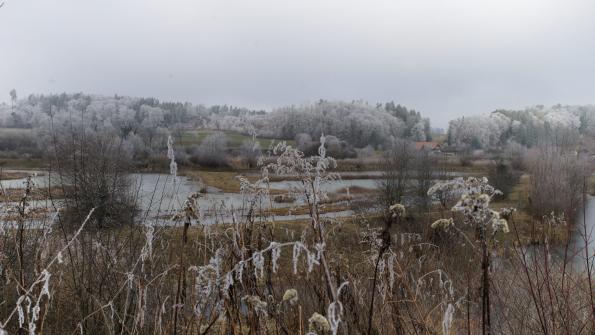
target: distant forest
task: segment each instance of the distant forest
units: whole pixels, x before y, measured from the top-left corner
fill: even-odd
[[[317,140],[323,134],[332,136],[329,141],[342,149],[336,152],[339,157],[353,157],[356,148],[382,149],[399,139],[414,141],[433,141],[430,120],[417,111],[392,102],[372,104],[361,101],[346,102],[320,100],[312,104],[278,107],[269,112],[225,105],[208,106],[177,102],[163,102],[153,98],[77,94],[31,95],[23,99],[17,98],[17,92],[13,90],[10,94],[10,103],[0,104],[1,150],[5,156],[11,152],[37,157],[44,149],[50,134],[65,127],[92,132],[102,132],[120,138],[137,159],[146,158],[164,150],[168,134],[182,142],[185,133],[197,129],[232,132],[258,138],[295,141],[305,152],[317,146]],[[511,146],[533,147],[544,141],[559,145],[573,145],[584,135],[595,136],[595,106],[568,106],[556,105],[551,107],[535,106],[520,110],[498,110],[488,114],[461,117],[450,121],[445,144],[455,148],[478,149],[499,149]],[[223,139],[219,136],[210,142],[219,142]],[[29,131],[9,131],[9,129],[25,129]]]
[[[337,148],[334,153],[338,156],[351,157],[355,155],[354,149],[367,147],[379,150],[396,139],[409,139],[413,141],[431,141],[430,121],[418,112],[394,103],[370,105],[362,101],[344,102],[319,101],[309,105],[279,107],[269,112],[225,105],[204,106],[178,102],[163,102],[153,98],[136,98],[117,95],[113,97],[81,94],[31,95],[23,99],[18,99],[16,91],[12,91],[10,104],[0,104],[1,151],[3,156],[40,157],[51,140],[51,134],[62,134],[61,129],[103,133],[122,139],[122,145],[138,162],[159,156],[165,150],[167,137],[171,135],[178,141],[184,141],[184,136],[194,129],[205,129],[242,134],[249,138],[255,137],[281,140],[296,141],[304,151],[317,147],[317,140],[322,134],[331,135],[326,143]],[[214,134],[204,143],[211,144],[209,148],[189,148],[178,155],[201,156],[201,152],[216,152],[225,147],[225,142],[230,140],[221,134]],[[187,157],[179,157],[181,163],[185,162]],[[248,143],[244,147],[254,151]]]
[[[509,145],[521,145],[527,147],[534,147],[540,144],[552,144],[565,146],[575,144],[583,136],[595,136],[595,106],[570,106],[556,105],[549,107],[539,105],[519,110],[497,110],[491,113],[475,116],[466,116],[451,121],[448,130],[448,144],[459,147],[469,147],[473,149],[486,149],[502,147]]]

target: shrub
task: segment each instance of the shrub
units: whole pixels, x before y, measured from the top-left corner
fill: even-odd
[[[537,217],[542,217],[553,212],[558,213],[563,213],[569,218],[573,218],[576,210],[582,206],[582,196],[586,191],[587,181],[590,173],[587,167],[586,161],[575,154],[563,152],[561,148],[552,146],[542,146],[532,151],[527,158],[527,162],[528,170],[531,176],[529,193],[531,210]]]
[[[204,167],[215,168],[226,167],[230,166],[226,156],[227,149],[227,137],[221,132],[216,132],[206,137],[199,146],[193,148],[192,153],[189,159],[192,163],[200,165]]]
[[[502,160],[498,160],[497,162],[494,162],[490,165],[488,175],[488,179],[492,185],[503,193],[502,197],[506,197],[517,183],[520,177],[520,173],[516,171],[508,164]]]
[[[64,193],[67,222],[73,225],[79,224],[92,208],[96,208],[93,218],[94,225],[90,223],[89,227],[101,228],[122,226],[133,223],[135,206],[129,176],[131,160],[130,153],[126,152],[122,146],[122,141],[108,134],[102,133],[68,131],[57,135],[52,160],[56,173],[52,175],[56,185],[61,185]]]

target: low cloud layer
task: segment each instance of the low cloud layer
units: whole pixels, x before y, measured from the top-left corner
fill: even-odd
[[[591,77],[595,70],[592,56],[595,51],[595,3],[588,1],[510,0],[490,1],[349,1],[341,0],[319,1],[210,0],[206,1],[184,0],[159,1],[147,0],[60,1],[40,0],[6,0],[0,11],[0,95],[0,100],[8,101],[8,91],[14,87],[21,96],[32,93],[85,92],[111,95],[154,96],[164,100],[181,100],[206,104],[223,103],[261,108],[314,101],[320,98],[349,100],[362,99],[371,102],[393,100],[419,110],[431,117],[436,125],[445,126],[447,121],[460,115],[486,112],[499,108],[520,108],[527,105],[560,103],[579,104],[595,103],[595,84]]]

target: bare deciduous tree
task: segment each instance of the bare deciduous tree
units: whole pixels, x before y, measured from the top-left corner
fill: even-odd
[[[386,150],[382,166],[383,176],[379,183],[379,187],[382,193],[382,202],[387,207],[397,203],[401,203],[402,198],[405,193],[408,183],[411,178],[411,170],[414,166],[414,148],[412,142],[404,140],[395,140],[387,150]]]
[[[540,217],[552,213],[564,213],[568,218],[572,219],[577,209],[581,207],[582,192],[586,191],[583,185],[585,180],[590,173],[585,161],[575,153],[568,153],[563,151],[560,147],[552,146],[541,146],[529,154],[527,160],[528,169],[531,176],[529,195],[530,206],[534,214]]]
[[[415,158],[414,171],[416,195],[420,209],[424,211],[428,209],[431,203],[431,198],[428,194],[428,191],[434,183],[435,176],[434,175],[434,171],[437,166],[438,159],[429,149],[423,149],[416,152]]]
[[[251,140],[253,141],[244,141],[240,148],[240,153],[243,159],[249,168],[253,168],[257,167],[258,159],[262,154],[262,151],[259,142]]]
[[[134,199],[131,190],[131,181],[129,176],[131,160],[128,154],[122,147],[122,140],[105,133],[88,132],[71,129],[58,134],[54,134],[54,149],[51,154],[52,164],[55,171],[54,178],[56,185],[61,185],[65,200],[66,211],[72,222],[78,223],[87,215],[91,208],[96,208],[93,219],[96,228],[102,228],[126,225],[132,223],[134,215]]]

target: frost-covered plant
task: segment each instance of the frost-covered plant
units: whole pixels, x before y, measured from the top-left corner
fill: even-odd
[[[257,320],[250,321],[250,328],[255,330],[262,326],[263,318],[272,319],[279,318],[278,309],[273,296],[264,294],[260,285],[266,282],[283,267],[280,264],[285,249],[289,249],[291,266],[294,275],[298,275],[303,265],[306,276],[318,268],[322,271],[325,285],[330,293],[328,316],[329,328],[337,332],[343,313],[343,307],[339,299],[343,286],[338,287],[325,258],[327,246],[325,228],[328,223],[321,216],[319,212],[320,201],[326,197],[321,185],[334,180],[338,177],[326,170],[335,166],[334,160],[326,156],[323,137],[318,156],[304,158],[302,153],[284,144],[277,145],[273,150],[277,156],[274,162],[266,165],[261,163],[263,176],[254,183],[244,176],[238,176],[243,202],[240,216],[232,215],[232,223],[217,240],[205,239],[205,244],[215,244],[219,247],[207,264],[190,267],[190,272],[196,273],[194,311],[197,318],[203,320],[208,317],[226,317],[237,315],[241,317],[242,312],[237,305],[237,299],[241,298],[245,303],[254,309]],[[310,211],[311,230],[305,229],[299,241],[278,242],[272,234],[271,228],[274,224],[267,220],[268,216],[260,212],[269,195],[267,185],[269,173],[293,178],[301,181],[302,187],[299,191]],[[287,289],[281,300],[292,305],[298,303],[297,289]]]
[[[350,283],[344,282],[338,287],[336,297],[337,297],[334,301],[329,304],[327,311],[327,318],[332,334],[336,335],[339,329],[339,326],[342,320],[343,312],[343,305],[338,297],[341,295],[341,291]]]
[[[294,266],[296,270],[301,253],[306,255],[308,273],[314,270],[314,265],[320,264],[321,247],[316,245],[310,250],[301,241],[280,243],[272,241],[267,248],[255,251],[249,256],[228,267],[227,258],[234,253],[222,247],[218,249],[207,265],[197,266],[191,266],[189,270],[196,273],[195,283],[196,301],[194,305],[194,313],[200,319],[214,313],[220,318],[225,318],[225,301],[231,301],[234,292],[241,291],[254,283],[258,283],[264,279],[266,274],[267,258],[271,260],[271,270],[278,269],[278,262],[284,247],[293,249]],[[271,316],[267,311],[267,302],[262,300],[256,292],[242,296],[242,300],[254,309],[258,317],[263,318]],[[288,301],[291,305],[298,301],[297,290],[289,289],[284,294],[283,301]],[[246,273],[245,269],[251,266],[254,271]],[[269,308],[268,311],[274,312],[275,308]]]
[[[448,230],[449,228],[450,227],[454,225],[454,220],[451,218],[447,218],[449,219],[439,219],[434,222],[431,224],[431,228],[434,229]]]
[[[319,224],[320,218],[318,214],[318,207],[321,201],[327,198],[327,194],[323,191],[322,186],[338,179],[339,175],[328,170],[336,167],[336,162],[334,158],[326,156],[325,139],[324,134],[320,139],[321,144],[318,150],[318,155],[307,157],[300,151],[288,145],[284,142],[279,143],[273,150],[273,154],[278,155],[275,162],[263,166],[262,173],[265,177],[272,173],[277,175],[297,178],[303,186],[293,191],[298,195],[301,195],[310,208],[312,223],[316,226]]]
[[[177,180],[177,164],[175,160],[174,143],[174,141],[171,135],[169,135],[167,141],[167,149],[168,149],[167,153],[167,157],[170,161],[170,174],[172,175],[174,182]]]
[[[375,265],[371,293],[372,294],[370,304],[368,315],[368,333],[372,332],[373,317],[375,305],[374,303],[377,287],[384,299],[386,295],[386,287],[383,280],[378,281],[379,276],[382,277],[385,267],[385,261],[383,257],[385,253],[390,252],[390,248],[392,243],[391,230],[394,222],[399,222],[400,220],[406,213],[405,207],[400,204],[394,204],[388,207],[388,215],[385,215],[383,232],[378,235],[375,231],[371,231],[373,245],[376,247],[373,251],[373,258],[375,258]]]
[[[288,302],[292,305],[296,304],[299,298],[297,290],[292,288],[293,289],[290,289],[286,290],[282,298],[282,299],[284,302]]]
[[[321,134],[320,141],[320,145],[318,149],[318,155],[309,157],[305,157],[302,152],[288,145],[284,142],[277,145],[273,150],[273,154],[278,155],[277,159],[272,163],[263,166],[262,171],[262,175],[266,178],[271,173],[282,176],[290,176],[296,178],[300,181],[302,186],[299,191],[303,196],[304,200],[308,207],[311,225],[317,251],[315,258],[308,255],[308,265],[310,270],[314,264],[320,263],[323,269],[327,286],[332,296],[333,300],[337,300],[337,287],[333,279],[325,257],[324,249],[326,243],[325,228],[320,215],[320,201],[328,197],[322,188],[322,185],[338,179],[338,175],[329,171],[331,169],[336,167],[336,160],[326,155],[325,140],[325,136]]]
[[[260,297],[253,295],[247,295],[242,298],[243,302],[244,301],[250,306],[259,314],[265,316],[267,315],[267,310],[268,304],[260,299]]]
[[[389,210],[393,218],[395,218],[404,217],[406,213],[406,210],[404,206],[400,204],[395,204],[391,206],[390,205]]]
[[[24,331],[24,327],[26,324],[29,334],[33,335],[36,334],[37,326],[42,319],[41,311],[44,307],[44,299],[46,307],[52,296],[50,289],[50,279],[52,275],[49,270],[55,265],[62,262],[62,253],[69,249],[73,243],[77,241],[83,230],[95,211],[94,207],[89,213],[78,229],[62,248],[58,250],[54,256],[41,268],[39,274],[35,276],[33,281],[27,286],[25,286],[24,276],[21,276],[20,286],[18,289],[18,296],[14,308],[9,312],[7,317],[4,321],[0,321],[0,330],[4,329],[7,324],[11,321],[15,314],[18,316],[18,326],[20,332]],[[22,203],[25,203],[29,193],[23,197]]]
[[[509,216],[512,210],[508,208],[502,209],[501,212],[495,211],[490,208],[490,203],[494,197],[502,193],[487,183],[487,178],[482,178],[470,177],[466,179],[460,178],[443,182],[439,182],[430,188],[427,195],[434,196],[441,192],[449,192],[460,196],[459,200],[452,208],[452,212],[458,212],[462,214],[466,223],[471,224],[482,231],[485,231],[488,227],[495,233],[499,231],[508,232],[508,225],[505,217]],[[441,219],[436,221],[432,224],[432,228],[441,228],[446,229],[454,225],[453,219]]]
[[[444,335],[449,335],[452,324],[455,311],[455,309],[454,305],[449,303],[444,313],[442,324],[442,330]]]
[[[327,318],[320,314],[316,312],[315,311],[309,319],[308,318],[309,326],[309,332],[320,333],[328,332],[332,329]]]
[[[504,217],[508,217],[512,211],[511,209],[503,209],[502,213],[495,211],[490,208],[490,203],[494,196],[502,193],[489,184],[487,178],[470,177],[466,179],[462,178],[458,178],[449,181],[439,182],[429,189],[428,195],[432,196],[441,195],[444,193],[456,194],[460,197],[457,203],[452,207],[452,211],[463,214],[464,222],[473,226],[478,231],[481,252],[482,264],[482,277],[481,281],[482,289],[482,326],[489,332],[491,328],[490,297],[490,263],[491,252],[489,242],[488,230],[491,229],[493,238],[498,231],[509,233],[508,223]],[[452,227],[456,228],[452,219],[440,219],[432,224],[432,228],[448,229]],[[463,235],[467,241],[470,241],[464,233]]]

